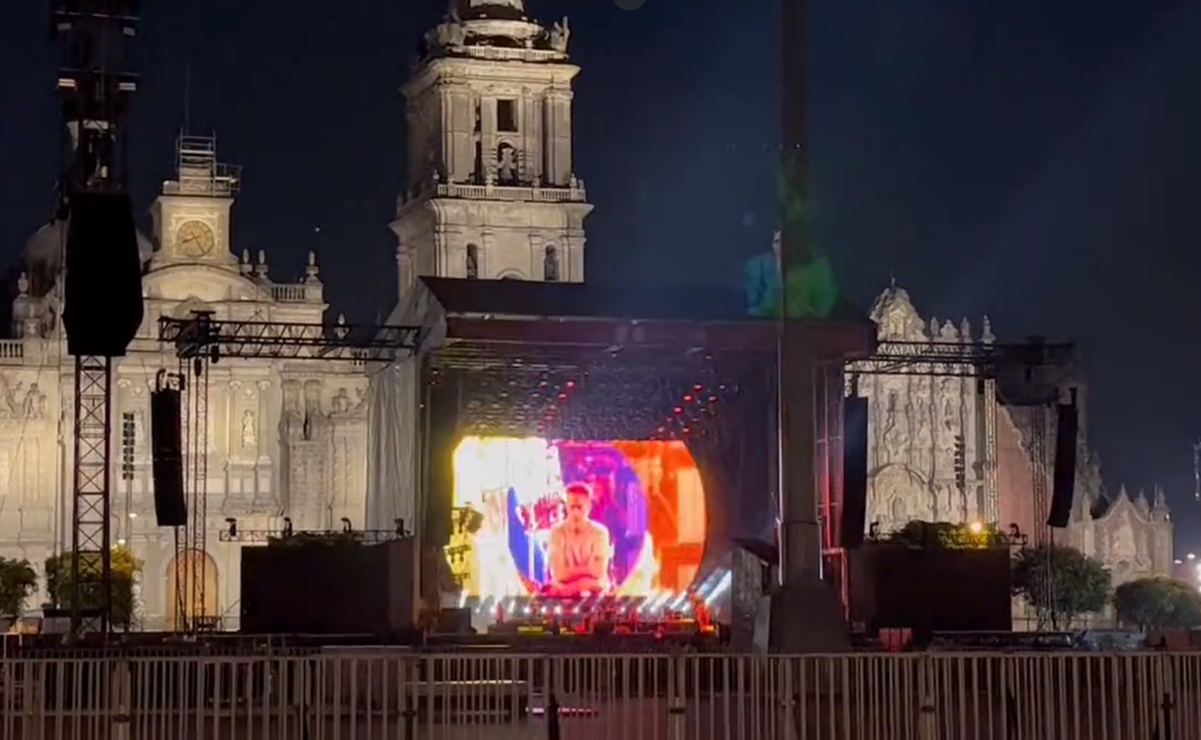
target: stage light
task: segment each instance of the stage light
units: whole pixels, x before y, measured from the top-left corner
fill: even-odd
[[[974,521],[969,524],[969,531],[973,534],[980,534],[983,530],[983,524],[977,521]]]
[[[227,531],[230,539],[236,539],[238,535],[238,527],[236,518],[229,517],[224,520],[227,525]]]

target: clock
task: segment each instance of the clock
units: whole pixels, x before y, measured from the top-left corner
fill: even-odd
[[[187,257],[198,258],[208,255],[214,247],[216,242],[215,235],[211,227],[202,221],[186,221],[177,229],[175,241],[177,250]]]

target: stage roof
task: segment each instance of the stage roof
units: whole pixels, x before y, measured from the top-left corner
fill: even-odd
[[[663,284],[639,284],[569,283],[424,277],[421,281],[449,316],[502,315],[555,318],[633,319],[655,321],[721,322],[733,321],[753,323],[761,321],[748,317],[744,291],[725,286],[711,285],[680,287]],[[847,303],[838,307],[832,320],[867,320],[867,315]]]
[[[775,352],[779,334],[779,322],[747,317],[741,292],[714,287],[681,289],[664,286],[621,286],[423,277],[388,323],[426,327],[423,347],[430,350],[466,345],[491,345],[490,354],[501,344],[570,347],[634,347],[691,350]],[[837,318],[796,322],[804,328],[804,341],[825,357],[865,357],[874,349],[875,325],[863,314],[846,305]]]

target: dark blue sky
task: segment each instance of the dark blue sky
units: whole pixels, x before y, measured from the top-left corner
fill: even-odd
[[[1201,0],[845,0],[811,3],[811,143],[818,240],[833,259],[850,298],[866,305],[894,273],[927,316],[991,315],[1003,339],[1043,334],[1080,343],[1091,379],[1090,431],[1111,487],[1166,485],[1187,547],[1201,546],[1201,512],[1194,501],[1191,440],[1201,433],[1201,330]],[[147,206],[172,164],[172,142],[183,122],[186,70],[190,65],[193,133],[217,129],[224,158],[246,167],[235,232],[236,249],[266,250],[277,274],[301,273],[306,251],[317,248],[332,301],[353,315],[370,317],[395,297],[394,244],[387,229],[404,168],[399,86],[418,36],[445,10],[445,0],[145,0],[139,55],[144,84],[136,104],[133,162],[139,206]],[[714,283],[738,274],[745,257],[767,246],[772,218],[770,151],[778,136],[778,4],[699,0],[648,0],[639,11],[622,11],[610,0],[527,0],[531,13],[547,21],[571,14],[573,54],[582,68],[576,101],[576,165],[598,207],[589,222],[588,276],[605,281],[636,275],[683,283]],[[0,29],[0,162],[0,248],[11,257],[52,210],[59,121],[52,86],[56,58],[46,43],[44,2],[21,2],[8,9]]]

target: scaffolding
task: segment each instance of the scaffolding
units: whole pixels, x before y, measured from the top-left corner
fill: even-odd
[[[222,163],[218,160],[216,135],[198,136],[181,134],[176,141],[176,179],[167,181],[163,184],[163,192],[168,195],[181,195],[217,198],[234,198],[238,195],[241,179],[241,170],[239,166]]]

